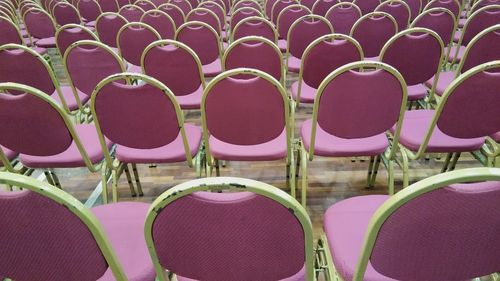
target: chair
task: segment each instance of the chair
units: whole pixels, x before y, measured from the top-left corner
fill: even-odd
[[[185,0],[171,0],[171,1],[167,3],[169,3],[174,5],[178,7],[183,11],[184,15],[186,15],[191,11],[193,7],[191,5],[189,1]]]
[[[160,281],[166,281],[166,270],[175,274],[178,281],[196,280],[316,280],[314,269],[314,256],[312,226],[306,211],[289,195],[277,188],[267,184],[249,179],[226,177],[193,180],[176,186],[163,193],[153,204],[147,219],[145,229],[147,243]],[[201,261],[190,265],[186,262],[194,259]],[[222,248],[220,240],[223,236],[224,242]],[[190,247],[191,251],[185,251],[186,247]]]
[[[117,3],[119,9],[123,7],[124,6],[131,4],[131,1],[129,0],[116,0],[116,4]]]
[[[300,166],[302,193],[302,205],[306,207],[306,198],[308,182],[307,177],[307,164],[314,159],[314,156],[331,157],[370,157],[367,180],[367,186],[372,187],[375,181],[379,164],[382,159],[388,170],[388,194],[394,194],[394,164],[398,141],[407,99],[407,91],[404,79],[396,69],[384,63],[365,61],[348,64],[338,68],[327,76],[320,85],[315,99],[312,119],[307,120],[301,125]],[[392,147],[385,133],[395,125],[395,131]],[[378,106],[382,100],[385,106]]]
[[[409,7],[411,12],[410,15],[411,15],[410,22],[412,22],[417,16],[421,14],[424,2],[426,3],[429,1],[427,0],[403,0]]]
[[[434,77],[434,80],[430,81],[430,98],[434,95],[442,63],[444,59],[444,45],[439,35],[435,32],[431,30],[423,28],[411,28],[400,32],[391,38],[384,46],[380,54],[380,61],[389,64],[398,70],[404,78],[407,85],[408,101],[410,102],[409,107],[411,109],[413,103],[417,102],[417,108],[420,106],[418,102],[428,97],[428,91],[424,83]]]
[[[11,192],[0,191],[0,203],[2,228],[11,229],[0,236],[0,244],[3,252],[0,258],[0,275],[7,276],[16,280],[32,280],[33,276],[40,280],[131,280],[146,281],[155,279],[154,267],[149,256],[143,233],[144,224],[149,204],[136,202],[127,202],[100,206],[89,209],[71,195],[48,184],[25,176],[0,172],[0,183],[19,187],[24,190]]]
[[[31,45],[33,45],[33,39],[36,38],[36,46],[43,48],[56,48],[55,37],[56,27],[54,22],[52,18],[48,13],[40,9],[32,8],[27,10],[23,16],[23,21],[29,34],[31,42]]]
[[[97,130],[101,147],[104,151],[105,165],[104,169],[110,170],[112,177],[112,194],[113,202],[117,202],[118,194],[117,188],[119,178],[123,171],[127,169],[127,164],[132,164],[137,189],[140,196],[142,196],[142,189],[135,164],[187,162],[190,167],[194,164],[192,160],[197,154],[201,143],[202,134],[200,128],[194,125],[184,123],[182,113],[174,95],[167,87],[157,80],[146,75],[131,73],[122,73],[110,76],[99,83],[92,94],[91,105],[91,110]],[[116,143],[116,147],[113,160],[109,147],[105,145],[108,139]],[[107,185],[103,173],[103,201],[107,202]],[[130,79],[141,80],[138,85],[123,84],[123,80],[130,81]],[[126,178],[131,182],[129,173]]]
[[[336,33],[348,35],[354,24],[362,15],[361,11],[357,5],[353,3],[349,2],[341,2],[332,6],[326,13],[325,17],[331,24]]]
[[[200,109],[201,100],[205,86],[205,79],[202,70],[201,62],[195,52],[185,44],[172,40],[155,41],[144,50],[141,60],[142,71],[147,75],[153,77],[169,88],[175,96],[178,103],[181,108],[186,110],[193,109]]]
[[[145,12],[141,7],[132,4],[128,4],[126,5],[121,7],[118,13],[122,16],[127,19],[128,22],[140,22],[141,17],[142,17]]]
[[[408,28],[411,17],[411,12],[410,8],[406,2],[399,0],[390,0],[383,2],[376,7],[375,11],[385,12],[391,15],[396,21],[398,25],[398,31],[402,31]]]
[[[176,30],[176,26],[174,21],[168,14],[161,10],[154,9],[145,12],[142,16],[140,21],[150,26],[156,30],[160,35],[162,39],[173,39],[175,35]]]
[[[77,9],[71,4],[67,2],[59,2],[54,5],[52,9],[52,14],[56,23],[58,26],[62,26],[68,24],[83,24],[79,13]]]
[[[185,16],[183,11],[177,6],[169,3],[166,3],[159,6],[158,5],[158,10],[160,10],[164,12],[171,17],[175,24],[176,28],[180,27],[185,21]]]
[[[333,27],[331,26],[330,22],[323,17],[311,14],[299,18],[293,23],[288,32],[287,38],[286,61],[287,72],[293,72],[298,73],[302,62],[302,57],[305,50],[309,44],[318,38],[324,35],[334,33]]]
[[[0,46],[2,45],[11,43],[12,44],[27,45],[31,45],[28,39],[23,38],[18,26],[9,19],[5,17],[0,16]],[[47,55],[47,49],[34,46],[31,48],[41,55]]]
[[[196,8],[198,5],[200,1],[196,0],[187,0],[190,4],[192,8]]]
[[[231,7],[231,11],[233,12],[241,8],[248,7],[254,8],[262,13],[263,8],[262,7],[257,1],[253,0],[241,0],[237,2]],[[272,9],[272,6],[271,7]]]
[[[56,40],[56,45],[62,58],[63,57],[67,48],[72,44],[78,41],[83,40],[92,40],[99,41],[98,37],[90,30],[82,25],[72,24],[68,24],[60,27],[57,31],[55,36]]]
[[[187,14],[186,19],[187,22],[193,21],[197,21],[205,23],[212,27],[217,33],[220,38],[222,31],[221,21],[220,23],[218,16],[215,13],[208,9],[204,8],[196,8],[194,9],[193,9]]]
[[[106,13],[107,12],[112,12],[116,13],[118,12],[120,7],[118,2],[115,0],[97,0],[102,10],[102,12]]]
[[[479,276],[485,276],[498,271],[498,240],[492,239],[500,230],[498,215],[497,202],[500,198],[500,169],[471,168],[430,177],[420,181],[392,196],[376,195],[359,196],[343,200],[333,205],[324,213],[324,233],[319,242],[320,256],[325,258],[318,264],[327,268],[327,280],[389,280],[469,280]],[[481,202],[482,207],[478,208],[477,202]]]
[[[306,49],[303,56],[302,63],[300,68],[298,81],[295,81],[291,86],[291,93],[297,108],[301,103],[306,103],[313,104],[316,97],[317,90],[321,83],[331,72],[344,65],[351,62],[362,61],[364,57],[362,48],[356,40],[346,35],[334,33],[322,36],[313,41]]]
[[[161,40],[161,35],[153,28],[145,23],[137,22],[132,22],[126,24],[119,29],[117,36],[117,44],[120,56],[129,63],[127,71],[135,73],[141,73],[141,57],[145,48],[154,41]]]
[[[447,9],[452,12],[456,19],[460,18],[461,7],[460,3],[456,0],[433,0],[426,4],[423,10],[427,10],[431,8],[443,8]]]
[[[285,52],[287,48],[287,43],[286,39],[288,35],[290,28],[295,21],[303,16],[312,14],[311,10],[305,6],[296,4],[297,5],[291,5],[282,10],[278,16],[276,26],[278,33],[279,37],[278,46],[282,52]]]
[[[292,145],[292,131],[289,101],[285,90],[281,83],[268,74],[256,69],[238,68],[226,71],[209,82],[204,92],[201,106],[204,140],[206,151],[207,162],[210,168],[207,174],[211,175],[214,167],[218,177],[219,173],[219,160],[234,161],[263,161],[286,160],[286,168],[287,182],[291,190],[292,197],[295,197],[295,180],[294,173],[295,169]]]
[[[313,6],[312,8],[312,12],[317,15],[319,15],[325,17],[328,10],[336,4],[340,2],[332,0],[318,0],[316,1],[315,1]]]
[[[410,160],[420,159],[430,153],[443,153],[447,154],[442,171],[453,170],[461,153],[479,150],[485,142],[485,137],[492,135],[500,130],[500,120],[496,106],[500,101],[497,93],[500,86],[500,61],[492,61],[472,68],[465,72],[454,80],[452,84],[446,89],[436,109],[408,111],[405,115],[400,134],[400,149],[402,156],[403,180],[405,187],[408,182],[408,165]]]
[[[231,34],[230,42],[233,42],[238,39],[249,36],[258,36],[263,37],[271,41],[275,44],[278,44],[278,34],[272,23],[266,19],[262,17],[249,17],[240,21],[234,28]]]
[[[187,22],[179,27],[175,35],[176,40],[185,44],[191,48],[198,56],[202,64],[202,69],[205,77],[213,77],[222,72],[222,66],[221,62],[222,54],[222,50],[221,41],[216,31],[206,23],[199,22],[195,21],[196,22]]]
[[[148,0],[138,0],[134,2],[134,6],[135,5],[142,8],[146,13],[147,11],[157,9],[156,5],[152,2]]]
[[[89,24],[93,22],[95,25],[95,21],[99,15],[100,15],[104,12],[101,9],[100,4],[95,0],[79,0],[76,7],[79,12],[81,16],[87,24]]]
[[[450,51],[450,47],[456,27],[456,20],[453,14],[448,10],[444,8],[432,8],[422,12],[421,14],[417,16],[413,22],[411,23],[410,28],[420,27],[421,28],[426,28],[432,30],[438,34],[443,42],[446,49],[445,57],[447,57]]]
[[[373,12],[364,15],[354,24],[349,35],[360,43],[364,51],[365,59],[370,60],[377,61],[381,50],[384,44],[393,36],[398,32],[398,28],[396,20],[390,15],[384,12]]]
[[[216,14],[217,17],[221,25],[221,29],[224,31],[226,28],[226,13],[225,8],[220,5],[224,3],[223,2],[219,2],[219,3],[212,1],[204,1],[206,2],[202,2],[197,6],[200,8],[204,8],[209,10]]]
[[[284,88],[285,84],[285,70],[281,52],[277,46],[271,41],[262,37],[252,36],[247,36],[234,41],[227,49],[224,54],[222,61],[224,71],[239,68],[251,68],[260,70],[270,75],[281,83]]]
[[[359,7],[362,12],[363,16],[364,15],[374,12],[375,8],[381,3],[377,0],[363,0],[361,1],[356,1],[355,4]]]
[[[282,10],[289,6],[299,4],[299,2],[295,0],[277,0],[273,5],[271,11],[271,15],[270,20],[275,24],[277,23],[277,19]]]
[[[128,23],[126,18],[117,13],[111,12],[105,12],[98,17],[95,25],[96,29],[96,33],[99,37],[100,41],[112,48],[117,49],[118,47],[116,37],[117,39],[118,32],[124,25]]]
[[[263,17],[262,13],[259,11],[253,8],[248,7],[244,7],[237,10],[232,13],[230,18],[229,25],[229,26],[232,31],[236,25],[242,20],[249,17],[255,17],[255,16],[259,17]]]

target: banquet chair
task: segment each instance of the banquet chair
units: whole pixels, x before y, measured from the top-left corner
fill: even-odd
[[[391,15],[396,21],[398,25],[398,31],[402,31],[408,28],[410,22],[411,16],[411,12],[410,8],[406,2],[399,0],[389,0],[384,2],[383,2],[376,7],[375,11],[385,12]]]
[[[168,14],[161,10],[153,9],[145,12],[141,17],[140,21],[150,26],[156,30],[160,35],[162,39],[173,39],[175,35],[176,29],[176,25],[174,21]]]
[[[72,44],[78,41],[85,40],[92,40],[99,41],[98,37],[88,28],[84,26],[76,24],[66,24],[66,25],[59,27],[56,32],[55,36],[56,42],[56,46],[58,50],[61,57],[63,57],[67,48]]]
[[[251,36],[258,36],[263,37],[271,41],[277,45],[278,43],[278,34],[273,24],[269,21],[263,17],[249,17],[240,21],[234,28],[231,33],[230,43],[234,41],[244,37]]]
[[[344,34],[349,35],[351,29],[354,24],[362,15],[361,11],[357,5],[353,3],[349,2],[339,2],[331,7],[326,13],[325,17],[331,24],[336,33]]]
[[[303,16],[312,14],[311,10],[305,6],[296,4],[295,5],[291,5],[282,10],[278,16],[277,20],[276,27],[279,37],[278,46],[282,52],[286,52],[287,44],[287,38],[290,28],[295,21]]]
[[[105,12],[99,16],[96,20],[95,29],[96,27],[96,32],[101,42],[107,45],[117,52],[118,52],[118,47],[116,38],[119,30],[128,22],[126,18],[117,13],[111,12]]]
[[[157,9],[164,12],[171,17],[175,24],[177,30],[185,21],[185,15],[183,11],[178,6],[168,3],[167,3],[159,5]]]
[[[128,62],[127,72],[141,73],[141,57],[145,48],[154,41],[161,40],[161,36],[153,27],[141,22],[131,22],[122,26],[118,32],[116,40],[120,56]]]

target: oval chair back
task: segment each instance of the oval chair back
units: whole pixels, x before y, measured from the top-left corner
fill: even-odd
[[[296,20],[292,25],[289,30],[287,37],[287,53],[288,53],[296,58],[301,59],[304,52],[308,45],[315,40],[320,37],[324,35],[333,33],[334,31],[329,21],[328,21],[323,17],[316,15],[306,15]]]
[[[340,2],[331,7],[327,12],[325,17],[331,24],[336,33],[348,35],[352,27],[355,23],[362,15],[361,11],[357,5],[353,3],[349,2]]]
[[[432,30],[438,34],[443,42],[446,48],[452,41],[456,26],[455,16],[448,10],[444,8],[432,8],[423,12],[411,23],[410,28],[418,27],[425,28]]]
[[[289,30],[292,25],[295,21],[303,16],[307,15],[312,14],[311,10],[305,6],[295,4],[297,5],[292,5],[288,6],[282,10],[278,16],[277,22],[276,26],[277,26],[278,33],[280,38],[286,40]]]
[[[42,38],[47,38],[54,37],[56,32],[55,24],[52,18],[48,13],[43,10],[35,8],[31,8],[24,14],[24,18],[23,20],[25,24],[26,28],[30,35],[30,36],[41,39]]]
[[[101,42],[113,48],[117,48],[117,42],[116,37],[117,39],[118,32],[124,25],[128,23],[127,19],[117,13],[111,12],[105,12],[98,17],[96,21],[96,32]]]
[[[171,17],[175,24],[176,28],[180,27],[185,21],[185,16],[183,11],[178,6],[168,3],[159,6],[158,9],[164,12]]]
[[[242,20],[235,26],[231,35],[231,43],[238,39],[248,36],[260,36],[272,41],[273,43],[278,44],[278,34],[273,24],[269,21],[262,17],[250,17]]]
[[[24,44],[24,42],[22,38],[22,36],[17,26],[9,19],[5,17],[0,16],[0,46],[2,45],[11,43],[16,44]]]
[[[98,37],[90,30],[88,28],[81,25],[73,24],[68,24],[59,28],[56,33],[56,45],[59,52],[63,57],[66,50],[72,43],[82,40],[92,40],[99,41]]]
[[[121,27],[117,35],[117,44],[119,51],[120,55],[128,62],[136,66],[140,66],[141,62],[141,57],[144,50],[148,45],[157,40],[160,40],[161,38],[160,34],[150,26],[144,23],[135,22],[131,22]]]
[[[360,43],[362,47],[366,58],[376,58],[378,57],[383,46],[388,40],[398,32],[397,22],[395,20],[392,16],[384,12],[372,12],[361,17],[354,25],[351,30],[350,35]]]
[[[408,28],[411,16],[411,11],[408,5],[404,1],[400,0],[389,0],[382,3],[376,7],[375,11],[385,12],[391,15],[396,21],[398,25],[398,31],[402,31]]]
[[[81,16],[82,16],[84,20],[88,22],[95,21],[99,15],[103,12],[99,4],[96,0],[79,0],[77,4],[77,8]]]
[[[60,2],[56,4],[55,4],[53,8],[52,9],[52,14],[57,25],[62,26],[68,24],[82,24],[82,21],[79,13],[77,9],[71,4],[67,2]]]
[[[197,54],[203,66],[209,64],[221,58],[221,43],[215,30],[206,23],[198,22],[187,22],[177,29],[176,40],[185,44],[191,48]]]
[[[129,4],[126,5],[120,8],[119,13],[121,15],[125,18],[126,18],[128,22],[140,22],[140,20],[142,16],[145,12],[141,7],[135,5]]]
[[[176,30],[176,25],[174,21],[168,14],[160,10],[155,9],[147,11],[143,14],[140,21],[152,27],[160,34],[162,39],[174,39]]]

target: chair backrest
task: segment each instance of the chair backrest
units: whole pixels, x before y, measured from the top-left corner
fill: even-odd
[[[111,245],[97,219],[82,203],[67,193],[47,183],[19,174],[0,172],[0,183],[20,187],[24,190],[11,192],[0,191],[0,222],[3,229],[10,229],[0,235],[0,244],[3,252],[0,258],[0,275],[17,280],[32,280],[34,275],[38,280],[99,280],[110,266],[115,280],[125,280],[126,278]],[[10,84],[1,84],[0,89],[9,89]],[[45,116],[38,116],[46,121]]]
[[[388,0],[383,2],[376,7],[375,11],[385,12],[391,15],[396,21],[398,25],[398,30],[401,31],[405,30],[409,25],[410,20],[411,16],[411,12],[410,8],[407,3],[401,0]]]
[[[56,33],[56,45],[58,49],[61,56],[64,56],[66,49],[73,43],[82,40],[92,40],[99,41],[98,37],[90,30],[82,25],[72,24],[68,24],[59,28]]]
[[[168,3],[166,3],[159,6],[158,9],[164,12],[170,16],[174,22],[176,27],[177,28],[181,26],[185,21],[185,15],[183,11],[178,6]]]
[[[22,41],[22,36],[17,26],[8,18],[0,16],[0,46],[6,44],[10,43],[19,44],[24,44],[23,39]]]
[[[441,38],[446,48],[452,41],[455,30],[457,24],[454,15],[448,10],[444,8],[432,8],[422,12],[415,20],[411,23],[410,28],[418,27],[425,28],[435,31]]]
[[[162,274],[166,269],[180,276],[201,280],[239,280],[243,281],[256,280],[281,280],[296,274],[304,268],[306,280],[314,280],[313,246],[312,227],[305,209],[287,193],[265,183],[239,178],[218,177],[193,180],[174,187],[165,192],[154,202],[152,207],[156,212],[151,211],[147,216],[145,229],[148,246],[158,274]],[[190,265],[195,258],[199,262]],[[219,242],[222,236],[225,243]],[[226,191],[221,193],[214,192],[221,190]]]
[[[473,168],[449,172],[430,177],[411,185],[387,200],[374,214],[369,224],[353,280],[362,280],[369,260],[375,270],[388,278],[399,280],[469,280],[479,276],[486,276],[498,271],[498,261],[500,260],[499,241],[495,239],[500,231],[499,210],[496,206],[500,197],[500,169],[492,168]],[[420,266],[415,267],[416,260]]]
[[[53,8],[57,3],[64,2],[61,0],[49,0],[46,11],[52,16],[53,16]]]
[[[461,8],[460,3],[456,0],[432,0],[424,7],[424,11],[431,8],[439,8],[437,7],[445,8],[452,12],[456,19],[460,17]]]
[[[150,10],[153,10],[157,8],[155,4],[148,0],[138,0],[134,2],[134,6],[135,5],[140,7],[146,12]]]
[[[281,52],[275,43],[262,37],[248,36],[234,41],[225,51],[222,61],[223,69],[226,70],[238,68],[251,68],[260,70],[270,75],[281,82],[283,86],[285,81],[284,68]]]
[[[365,57],[378,57],[384,44],[393,36],[398,32],[397,22],[395,20],[392,16],[384,12],[372,12],[361,17],[353,26],[351,30],[350,35],[360,43],[363,48]]]
[[[478,0],[480,1],[475,1],[469,11],[469,14],[471,14],[478,10],[479,9],[486,6],[492,5],[499,4],[499,1],[497,0]]]
[[[174,5],[178,7],[183,11],[184,15],[186,15],[190,12],[193,7],[191,5],[189,1],[185,0],[171,0],[171,1],[167,3],[169,3]]]
[[[196,21],[203,22],[207,24],[213,28],[217,33],[220,36],[222,28],[218,17],[215,13],[208,9],[204,8],[194,8],[188,13],[186,17],[186,21]]]
[[[102,10],[102,12],[106,13],[107,12],[118,12],[120,7],[118,2],[116,1],[118,0],[97,0]]]
[[[126,18],[128,22],[140,22],[142,15],[146,12],[140,7],[132,4],[128,4],[120,8],[119,13],[121,15],[125,18]]]
[[[423,8],[423,2],[427,3],[427,0],[402,0],[409,6],[411,13],[410,12],[411,16],[410,21],[413,21],[421,12]]]
[[[373,12],[375,9],[380,3],[380,1],[378,0],[361,0],[359,1],[355,1],[355,4],[359,7],[362,12],[363,15]]]
[[[231,9],[233,12],[241,8],[246,7],[250,7],[262,12],[262,8],[258,1],[252,0],[241,0],[239,1],[233,5]]]
[[[176,40],[185,44],[195,51],[201,62],[204,65],[214,62],[216,60],[221,58],[221,42],[216,31],[206,23],[198,22],[187,22],[180,27],[179,27],[176,33]]]
[[[314,148],[317,126],[331,135],[346,139],[363,138],[385,133],[396,124],[396,131],[393,142],[398,143],[398,137],[407,101],[407,88],[404,79],[396,69],[384,63],[364,61],[347,64],[338,68],[327,76],[318,88],[317,95],[314,103],[311,142],[309,151],[310,155],[314,155]],[[381,101],[385,106],[380,106]]]
[[[81,24],[82,22],[80,15],[77,9],[71,4],[67,2],[60,2],[56,4],[55,4],[53,8],[52,9],[52,14],[57,25],[62,26],[68,24]]]
[[[496,60],[500,60],[500,52],[492,46],[500,46],[500,24],[497,24],[486,29],[482,31],[471,40],[467,46],[462,59],[457,69],[457,75],[466,71],[476,66],[487,62]]]
[[[380,56],[380,61],[389,64],[398,70],[404,78],[408,86],[418,85],[424,83],[435,75],[438,80],[441,65],[444,59],[444,45],[438,34],[428,29],[422,28],[411,28],[398,33],[393,37],[383,46]],[[433,85],[432,91],[435,89]]]
[[[99,4],[96,0],[79,0],[77,4],[77,8],[81,16],[87,21],[95,21],[100,14],[102,14],[102,12],[101,8]]]
[[[41,9],[32,8],[25,12],[23,20],[28,31],[30,35],[36,38],[47,38],[55,36],[56,29],[55,24],[52,18],[48,13]]]
[[[96,21],[95,28],[96,26],[96,32],[101,42],[102,42],[111,47],[117,48],[117,38],[118,32],[124,25],[128,23],[127,19],[117,13],[111,12],[105,12],[98,17]]]
[[[305,6],[296,4],[288,6],[282,10],[278,16],[277,22],[276,24],[278,33],[280,38],[286,39],[291,26],[298,19],[304,16],[312,14],[311,10]]]
[[[299,4],[300,3],[296,0],[277,0],[273,5],[271,11],[271,18],[270,16],[271,21],[275,24],[277,23],[277,19],[282,10],[289,6],[297,4]]]
[[[259,11],[253,8],[249,7],[243,7],[233,12],[230,19],[230,27],[232,31],[236,25],[242,20],[249,17],[255,17],[255,16],[259,17],[263,17],[262,13]]]
[[[21,16],[22,17],[27,10],[31,8],[41,8],[37,3],[29,2],[23,2],[27,4],[20,5],[19,12]],[[9,15],[4,15],[7,16]]]
[[[90,96],[98,83],[107,77],[113,74],[124,72],[126,68],[121,58],[106,45],[97,41],[89,40],[84,40],[73,43],[69,46],[63,58],[63,62],[70,85],[75,93],[78,91],[86,95]]]
[[[231,36],[231,41],[233,41],[248,36],[258,36],[263,37],[270,40],[276,44],[278,43],[278,34],[272,23],[266,19],[262,17],[249,17],[242,20],[236,25],[232,31]]]
[[[145,23],[152,27],[160,34],[162,39],[173,39],[175,35],[176,30],[176,26],[174,21],[168,14],[161,10],[154,9],[145,12],[141,18],[141,22]]]
[[[333,33],[334,31],[329,21],[323,17],[316,15],[306,15],[296,20],[292,25],[289,30],[287,37],[287,52],[297,58],[302,58],[303,53],[309,44],[318,38],[324,35]]]
[[[196,8],[198,5],[200,1],[196,0],[187,0],[190,4],[192,8]]]
[[[493,25],[500,23],[500,5],[490,5],[479,9],[470,16],[464,25],[462,34],[458,44],[465,46],[478,34],[483,30]]]
[[[205,86],[205,80],[203,75],[201,62],[195,52],[186,45],[180,42],[172,40],[162,40],[160,41],[155,41],[146,48],[143,53],[141,66],[144,74],[153,77],[158,80],[166,86],[177,96],[181,96],[193,93],[198,89]]]
[[[348,35],[350,32],[355,22],[362,16],[362,12],[356,4],[349,2],[341,2],[332,6],[326,13],[325,17],[331,24],[336,33],[339,33]]]
[[[141,63],[141,57],[144,50],[149,44],[157,40],[161,40],[161,36],[155,29],[148,25],[144,23],[136,22],[132,22],[126,24],[119,29],[117,36],[117,44],[119,51],[120,55],[128,62],[139,67]]]
[[[264,4],[264,13],[267,18],[271,19],[272,15],[271,16],[272,8],[274,4],[277,0],[266,0]]]
[[[339,3],[338,1],[334,0],[317,0],[314,4],[312,8],[312,12],[315,14],[322,16],[326,16],[327,11],[336,4]]]
[[[224,3],[222,2],[216,3],[218,2],[208,1],[204,1],[206,2],[202,2],[197,6],[200,8],[205,8],[215,13],[218,19],[222,29],[224,29],[226,22],[226,13],[224,8],[219,3]]]

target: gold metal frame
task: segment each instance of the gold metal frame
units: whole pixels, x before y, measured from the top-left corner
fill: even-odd
[[[54,15],[54,11],[57,6],[67,5],[70,9],[74,9],[76,12],[80,21],[80,23],[79,24],[83,26],[84,25],[83,22],[82,18],[78,10],[74,5],[69,2],[58,2],[53,6],[51,10],[51,14]],[[54,18],[54,20],[57,26],[59,26],[59,25],[55,19],[55,15]]]
[[[374,11],[377,12],[384,6],[389,3],[389,4],[396,3],[405,7],[409,15],[408,20],[406,24],[405,29],[407,29],[410,24],[412,15],[411,14],[411,10],[408,4],[405,2],[401,0],[387,0],[383,2],[382,2],[376,7]],[[399,30],[399,27],[398,28]]]
[[[174,21],[171,17],[170,15],[163,11],[158,9],[150,9],[152,10],[145,11],[145,13],[141,16],[140,21],[141,22],[143,22],[143,20],[146,15],[153,14],[159,14],[167,18],[171,24],[174,28],[174,35],[177,28],[177,27]],[[146,0],[139,0],[142,1],[148,1]]]
[[[222,41],[219,36],[215,29],[214,29],[209,25],[203,22],[197,21],[188,21],[190,22],[186,22],[179,27],[176,32],[174,37],[178,42],[178,37],[181,32],[187,27],[194,26],[202,26],[207,29],[210,30],[217,40],[219,49],[219,53],[218,58],[222,61],[223,48]]]
[[[40,8],[28,8],[30,9],[26,10],[22,16],[23,20],[23,22],[26,22],[26,15],[31,12],[39,13],[43,13],[44,14],[49,18],[52,23],[54,31],[54,35],[57,30],[56,24],[53,17],[47,12],[44,10]],[[34,45],[33,41],[33,37],[30,32],[29,29],[29,28],[26,24],[26,30],[29,36],[31,46],[32,45]]]
[[[181,12],[181,13],[183,17],[183,21],[185,22],[186,18],[186,16],[183,10],[177,6],[173,4],[169,3],[164,3],[160,5],[159,5],[157,9],[160,10],[162,9],[160,8],[164,6],[167,7],[174,7],[172,8],[176,9]],[[176,29],[180,28],[176,26]]]
[[[192,9],[186,16],[186,20],[189,21],[189,16],[199,11],[203,12],[201,13],[205,13],[209,14],[216,19],[218,24],[218,28],[216,31],[220,38],[220,34],[222,34],[222,25],[220,21],[218,16],[212,11],[206,8],[200,7],[199,7]]]
[[[258,21],[265,24],[272,29],[274,34],[274,38],[275,38],[273,43],[277,45],[278,43],[278,35],[277,30],[271,22],[263,17],[253,16],[244,19],[237,23],[233,29],[230,35],[230,42],[235,42],[234,35],[238,29],[239,27],[248,22],[254,21],[252,22]]]

